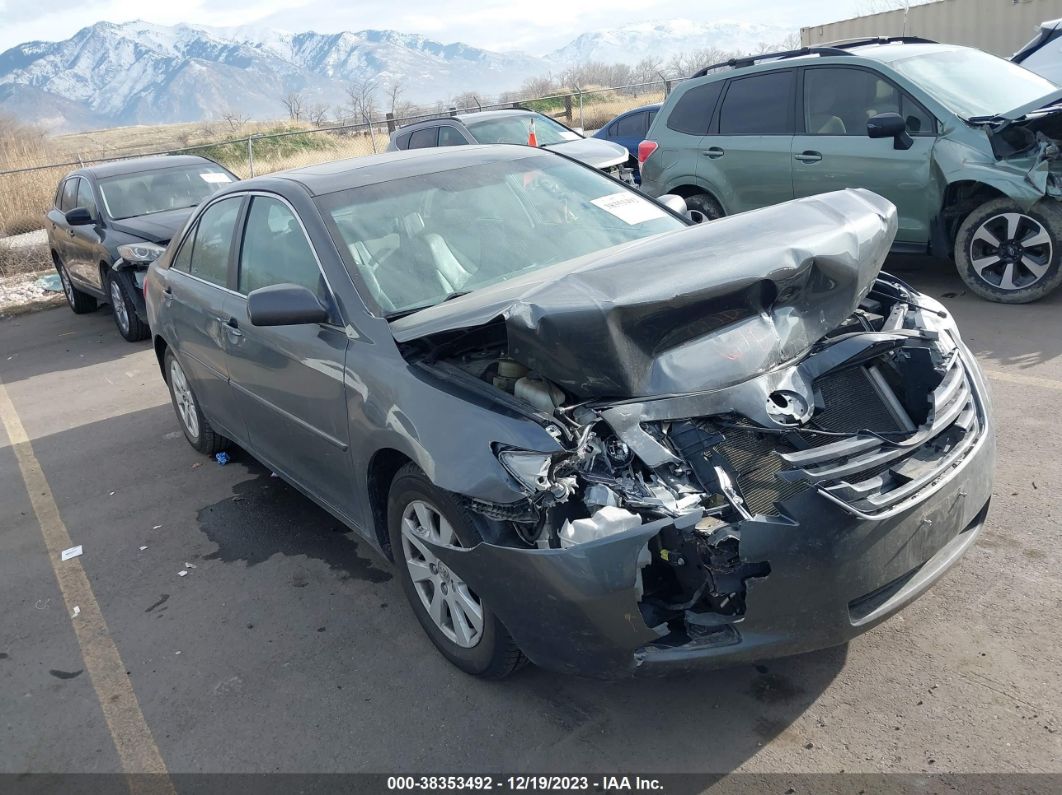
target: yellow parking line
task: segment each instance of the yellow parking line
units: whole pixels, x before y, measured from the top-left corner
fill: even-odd
[[[1062,390],[1062,381],[1034,376],[1024,375],[991,370],[983,370],[984,374],[990,379],[1019,385],[1043,388],[1057,390]]]
[[[47,549],[50,562],[70,615],[76,605],[81,610],[72,622],[85,664],[124,771],[128,774],[156,774],[151,776],[131,775],[127,779],[133,793],[149,792],[169,795],[175,792],[162,757],[143,715],[123,663],[80,560],[76,558],[61,562],[61,552],[73,545],[43,471],[4,384],[0,381],[0,419],[12,447]]]

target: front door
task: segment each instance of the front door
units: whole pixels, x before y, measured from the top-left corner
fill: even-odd
[[[219,432],[237,441],[246,439],[244,424],[230,387],[226,348],[231,335],[237,331],[227,324],[233,313],[234,294],[227,288],[229,267],[236,226],[243,198],[238,196],[221,200],[209,206],[183,240],[170,268],[162,272],[165,282],[162,300],[168,303],[174,326],[173,337],[175,349],[204,413]]]
[[[700,181],[712,185],[727,215],[787,201],[793,198],[791,145],[794,131],[795,69],[767,72],[729,81],[709,135],[704,138],[698,173]]]
[[[79,178],[75,202],[75,207],[87,209],[93,218],[93,223],[84,225],[70,226],[71,234],[68,245],[67,261],[69,270],[76,275],[77,280],[89,285],[102,292],[106,291],[102,282],[100,264],[97,254],[101,240],[100,216],[90,182],[85,178]]]
[[[329,323],[270,327],[253,327],[248,316],[246,296],[255,289],[283,283],[302,285],[315,292],[324,305],[335,308],[314,251],[293,209],[279,198],[258,193],[251,198],[238,259],[238,278],[231,323],[238,330],[228,338],[230,377],[253,452],[341,515],[353,516],[355,507],[344,384],[344,363],[348,339],[343,326]]]
[[[897,243],[927,244],[930,238],[930,221],[941,199],[934,194],[931,169],[936,123],[929,113],[892,83],[877,73],[864,68],[825,66],[805,68],[803,96],[804,133],[794,136],[792,146],[794,191],[798,197],[855,187],[866,188],[890,200],[897,207],[898,223]],[[870,139],[867,134],[867,120],[873,116],[887,112],[898,113],[905,118],[914,144],[908,149],[896,149],[893,139]]]

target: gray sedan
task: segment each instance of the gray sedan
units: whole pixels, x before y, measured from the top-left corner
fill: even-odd
[[[879,270],[897,229],[893,205],[867,191],[841,191],[696,226],[683,216],[680,200],[654,201],[574,160],[526,146],[465,146],[441,151],[403,152],[322,165],[233,184],[208,200],[150,270],[145,290],[155,349],[184,434],[195,449],[211,455],[236,442],[393,559],[415,616],[438,649],[463,671],[492,678],[509,674],[527,659],[557,670],[610,677],[747,661],[844,643],[917,598],[970,547],[984,523],[991,491],[994,442],[982,376],[944,307]]]

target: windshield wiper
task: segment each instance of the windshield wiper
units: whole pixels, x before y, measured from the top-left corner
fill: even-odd
[[[454,291],[446,295],[438,301],[404,309],[389,313],[384,316],[386,320],[393,320],[408,316],[440,304],[469,294],[472,291]]]

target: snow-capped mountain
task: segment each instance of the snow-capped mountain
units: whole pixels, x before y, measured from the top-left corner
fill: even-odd
[[[303,93],[306,103],[337,107],[347,103],[346,88],[356,81],[376,79],[381,86],[391,81],[401,82],[403,100],[416,103],[443,101],[468,91],[487,96],[519,88],[524,80],[577,62],[598,61],[635,63],[647,54],[664,60],[672,54],[713,47],[726,50],[752,51],[763,42],[778,42],[786,33],[768,26],[737,23],[697,24],[683,21],[638,25],[581,35],[565,47],[541,57],[515,52],[499,53],[459,43],[442,43],[418,35],[382,30],[322,34],[313,32],[293,33],[249,27],[227,29],[185,25],[165,26],[138,21],[120,24],[99,22],[60,42],[28,42],[0,53],[0,111],[59,131],[129,124],[154,124],[217,118],[230,112],[257,119],[284,118],[286,113],[281,99],[291,92]]]
[[[549,54],[549,60],[565,64],[583,63],[591,61],[610,63],[633,63],[648,57],[665,62],[671,57],[711,48],[726,52],[747,53],[759,51],[763,45],[774,46],[780,44],[793,31],[783,27],[764,24],[729,21],[701,23],[682,19],[660,22],[634,23],[615,29],[584,33],[565,46]]]

